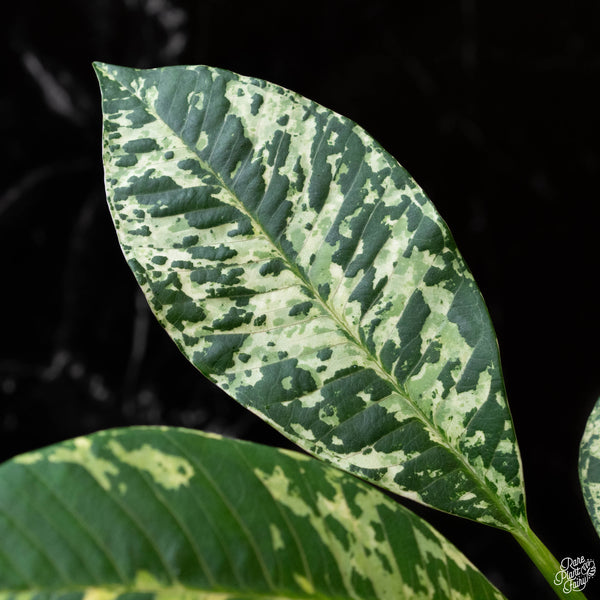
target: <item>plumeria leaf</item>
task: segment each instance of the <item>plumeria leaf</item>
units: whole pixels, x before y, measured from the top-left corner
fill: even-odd
[[[108,431],[76,439],[15,458],[0,467],[0,600],[93,600],[210,599],[398,599],[499,599],[503,596],[450,543],[426,523],[372,487],[336,469],[304,455],[187,430],[164,428],[132,428]]]
[[[441,217],[408,173],[357,124],[295,93],[266,82],[203,66],[140,70],[96,64],[103,96],[105,173],[108,201],[123,251],[156,316],[190,361],[221,388],[312,454],[390,490],[443,510],[511,530],[525,523],[521,465],[503,382],[496,339],[484,302]]]

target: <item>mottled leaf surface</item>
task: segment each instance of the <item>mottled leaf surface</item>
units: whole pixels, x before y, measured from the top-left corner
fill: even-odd
[[[588,419],[580,447],[579,462],[579,475],[585,504],[598,535],[600,536],[600,400],[598,400]]]
[[[509,529],[524,521],[524,500],[520,460],[504,388],[495,336],[482,298],[443,220],[408,173],[355,123],[299,95],[269,83],[209,67],[173,67],[144,71],[101,64],[96,66],[103,94],[105,171],[108,201],[124,253],[160,322],[195,366],[232,396],[311,453],[386,488],[443,510]]]
[[[155,598],[223,599],[227,598],[442,599],[499,599],[503,596],[448,542],[429,525],[370,486],[334,468],[304,455],[181,429],[157,428],[135,428],[102,432],[17,457],[0,467],[0,599],[95,600],[148,600]]]

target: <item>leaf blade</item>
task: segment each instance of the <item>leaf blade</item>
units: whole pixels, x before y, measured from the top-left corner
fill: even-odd
[[[580,483],[586,508],[597,533],[600,537],[600,400],[598,400],[589,416],[580,445],[578,466]]]
[[[307,456],[188,430],[149,427],[106,431],[23,455],[0,466],[0,557],[10,557],[10,565],[0,559],[0,598],[29,598],[42,593],[52,598],[115,598],[123,594],[142,594],[154,597],[224,598],[453,598],[476,589],[478,598],[500,599],[502,595],[444,538],[423,521],[366,484]]]
[[[393,491],[441,509],[506,528],[525,523],[521,465],[505,393],[495,336],[483,301],[445,223],[408,173],[360,128],[347,119],[278,86],[204,66],[140,71],[107,66],[98,68],[104,97],[107,195],[123,249],[158,318],[191,362],[223,389],[310,452]]]

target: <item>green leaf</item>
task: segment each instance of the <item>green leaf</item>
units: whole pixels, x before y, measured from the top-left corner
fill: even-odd
[[[443,220],[408,173],[356,124],[318,104],[273,84],[208,67],[172,67],[146,71],[96,64],[103,96],[106,191],[121,246],[156,316],[191,362],[225,391],[312,454],[390,490],[439,509],[512,530],[525,524],[521,465],[503,383],[496,340],[483,300]]]
[[[100,432],[18,457],[0,466],[0,599],[92,600],[172,598],[191,599],[310,598],[335,599],[458,598],[496,599],[504,597],[447,541],[422,520],[363,482],[304,455],[181,429],[159,428],[135,428]]]
[[[600,398],[591,413],[589,418],[580,444],[579,463],[579,475],[585,504],[597,533],[600,537]]]

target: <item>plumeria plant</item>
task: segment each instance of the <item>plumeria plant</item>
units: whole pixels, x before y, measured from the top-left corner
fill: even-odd
[[[505,391],[496,339],[484,301],[444,221],[411,176],[357,124],[307,99],[272,83],[201,65],[140,70],[96,63],[103,98],[105,186],[109,205],[123,253],[159,322],[201,373],[304,450],[302,454],[186,429],[139,427],[104,431],[19,456],[0,466],[0,600],[302,599],[498,599],[504,597],[442,534],[379,489],[511,533],[561,598],[580,599],[595,565],[559,563],[531,530],[527,518],[521,461]],[[580,471],[585,498],[596,528],[600,522],[600,410],[596,407],[583,439]]]

